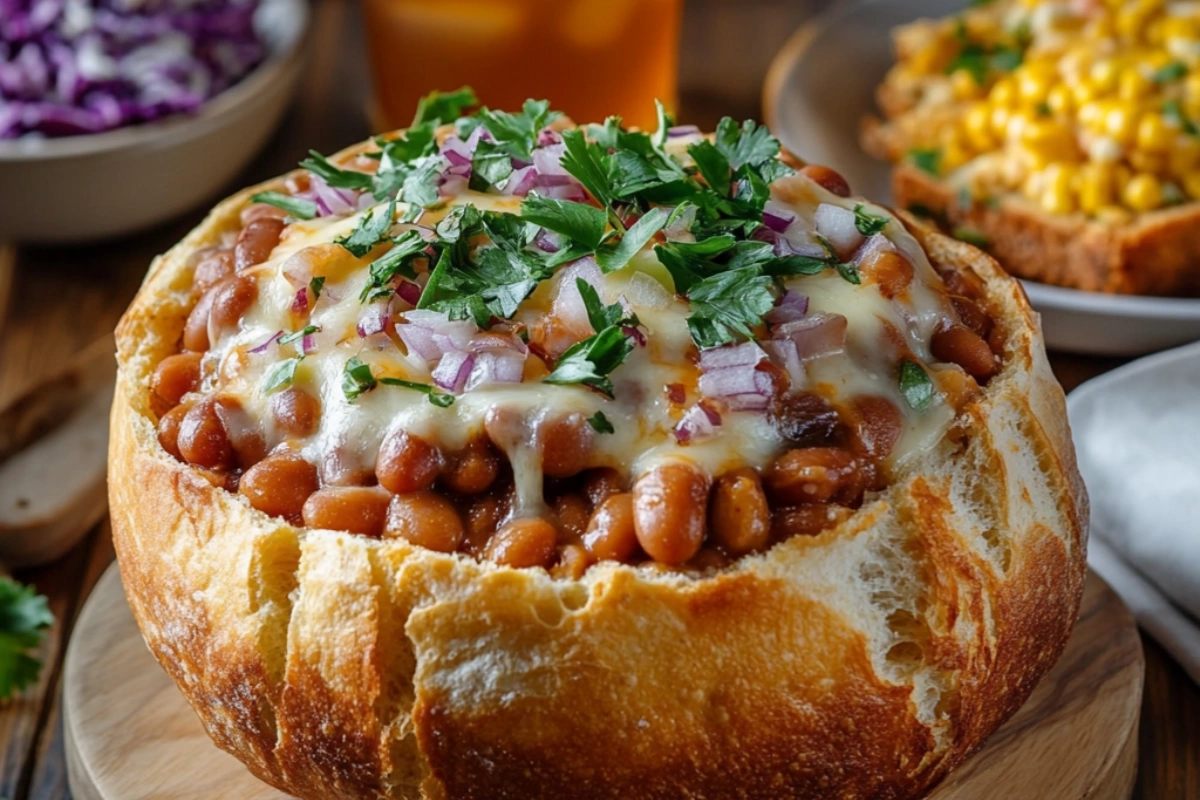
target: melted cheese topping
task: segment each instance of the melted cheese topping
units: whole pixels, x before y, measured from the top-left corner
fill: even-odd
[[[265,374],[275,363],[298,352],[299,344],[271,344],[262,352],[250,353],[278,331],[294,331],[306,324],[319,326],[312,351],[297,366],[293,385],[321,399],[320,425],[310,437],[290,441],[306,458],[334,475],[373,471],[381,444],[390,431],[403,428],[453,453],[481,431],[488,411],[501,408],[523,423],[494,443],[508,455],[518,495],[514,517],[536,514],[544,508],[537,420],[547,416],[604,413],[616,431],[595,437],[595,463],[612,465],[634,478],[658,462],[685,458],[715,476],[742,465],[763,469],[788,447],[764,412],[728,411],[713,437],[682,445],[672,433],[684,411],[699,399],[696,351],[687,327],[688,303],[673,293],[671,277],[648,246],[625,268],[601,278],[604,298],[609,304],[622,298],[641,320],[647,338],[612,375],[615,391],[612,399],[579,385],[551,385],[534,378],[518,383],[484,385],[464,392],[448,407],[435,406],[421,392],[382,384],[350,401],[342,391],[343,369],[354,355],[370,365],[376,377],[389,376],[430,384],[432,366],[407,355],[390,339],[381,335],[365,340],[356,333],[360,293],[368,281],[367,266],[384,248],[357,259],[333,241],[354,229],[363,213],[351,216],[291,223],[268,261],[253,269],[260,293],[238,329],[215,338],[207,357],[218,362],[203,389],[220,391],[238,397],[251,418],[261,419],[268,448],[282,443],[285,434],[273,429],[268,397],[262,390]],[[908,406],[898,384],[896,330],[911,353],[926,364],[933,362],[928,345],[935,329],[953,319],[943,286],[918,243],[885,209],[866,203],[867,212],[891,219],[883,233],[914,266],[915,278],[903,296],[887,300],[874,283],[851,284],[833,271],[789,279],[786,286],[810,297],[809,313],[841,314],[848,320],[845,350],[805,362],[807,385],[792,388],[817,391],[836,404],[861,395],[886,396],[903,414],[903,432],[887,463],[894,468],[940,440],[956,412],[939,396],[920,414]],[[788,209],[810,222],[820,202],[852,209],[862,201],[837,197],[804,177],[779,180],[772,188],[772,207]],[[302,258],[326,284],[308,319],[291,311],[296,291],[284,274]],[[520,306],[515,319],[532,325],[550,313],[566,266],[544,283]],[[480,208],[519,214],[520,199],[467,192],[421,219],[431,225],[453,205],[469,203]],[[687,403],[673,405],[664,389],[671,383],[686,388]]]

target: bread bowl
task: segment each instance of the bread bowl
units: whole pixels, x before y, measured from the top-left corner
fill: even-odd
[[[981,243],[1010,272],[1026,279],[1090,291],[1130,294],[1196,296],[1200,291],[1200,245],[1193,233],[1200,195],[1200,140],[1194,120],[1200,118],[1200,12],[1187,2],[1061,2],[1057,0],[997,0],[972,6],[954,17],[913,22],[894,31],[897,61],[876,92],[883,120],[868,120],[863,139],[868,151],[892,163],[895,203],[923,210],[947,229]]]
[[[611,124],[582,131],[534,104],[513,117],[489,117],[474,140],[444,96],[426,107],[414,127],[233,196],[156,263],[118,329],[119,379],[113,413],[110,482],[114,537],[129,601],[150,649],[179,686],[215,741],[267,782],[301,798],[921,797],[1015,711],[1061,652],[1075,620],[1083,579],[1087,508],[1066,425],[1062,393],[1048,369],[1036,319],[1018,285],[981,252],[854,197],[832,169],[776,161],[778,146],[761,128],[724,121],[713,138],[664,122],[653,137],[620,132]],[[753,270],[722,300],[704,305],[700,279],[678,267],[689,246],[719,236],[687,213],[658,212],[640,189],[613,201],[608,183],[578,161],[639,148],[700,206],[726,200],[715,221],[741,214],[732,246],[690,269],[729,275],[731,252],[756,270],[813,272],[759,281]],[[427,338],[415,329],[446,299],[442,260],[467,273],[489,247],[544,265],[593,235],[597,197],[605,200],[604,234],[509,306],[496,293],[466,342],[449,325],[475,322],[469,304],[448,310]],[[498,120],[514,121],[531,153],[474,192],[469,181],[504,134]],[[368,190],[393,181],[342,174],[382,168],[378,149],[417,155],[399,205],[374,200]],[[491,216],[465,251],[453,249],[468,203],[537,220],[508,251],[513,221]],[[479,357],[503,337],[524,363],[516,376]],[[284,459],[286,479],[272,489],[261,465]],[[273,202],[314,220],[283,219],[252,197]],[[408,274],[388,273],[402,249],[413,243]],[[616,366],[596,349],[605,335],[624,360]],[[566,221],[537,199],[561,192]],[[396,317],[379,326],[371,302],[386,302]],[[741,324],[712,310],[742,307]],[[331,194],[326,179],[362,188]],[[948,351],[976,373],[930,354]],[[250,299],[231,288],[251,277]],[[178,360],[184,344],[204,355]],[[284,318],[294,335],[273,333]]]

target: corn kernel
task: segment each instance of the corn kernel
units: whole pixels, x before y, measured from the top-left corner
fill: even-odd
[[[1183,178],[1183,187],[1188,196],[1194,199],[1200,199],[1200,171],[1195,171],[1187,174]]]
[[[1080,106],[1077,116],[1080,123],[1085,126],[1099,131],[1103,131],[1106,108],[1103,103],[1096,101],[1089,101]]]
[[[1019,98],[1024,103],[1030,105],[1036,105],[1046,100],[1052,85],[1052,80],[1043,74],[1031,71],[1025,71],[1018,79],[1017,85]]]
[[[1082,168],[1080,174],[1079,197],[1079,204],[1082,210],[1088,213],[1094,213],[1112,202],[1113,171],[1110,165],[1099,163],[1091,163]]]
[[[1200,72],[1191,72],[1184,80],[1184,92],[1186,97],[1190,100],[1200,100]]]
[[[1121,72],[1115,60],[1111,59],[1103,59],[1093,64],[1088,76],[1099,94],[1108,93],[1116,88]]]
[[[1176,135],[1169,152],[1168,161],[1168,168],[1171,174],[1181,177],[1200,168],[1200,141],[1196,137],[1184,135]]]
[[[1097,100],[1101,95],[1095,83],[1089,79],[1084,78],[1071,85],[1071,90],[1076,106],[1082,106],[1089,102]]]
[[[1017,98],[1017,88],[1015,82],[1007,77],[999,80],[994,84],[989,93],[988,98],[991,103],[998,107],[1009,107],[1014,106]]]
[[[1049,119],[1029,120],[1020,130],[1020,139],[1027,149],[1040,156],[1052,161],[1066,161],[1073,160],[1078,156],[1073,134],[1065,124],[1057,120]]]
[[[1072,94],[1069,88],[1061,83],[1051,88],[1047,95],[1046,103],[1052,113],[1061,116],[1065,116],[1070,114],[1073,106],[1073,99]]]
[[[1146,43],[1152,46],[1157,47],[1161,46],[1165,39],[1163,26],[1161,18],[1156,18],[1147,23],[1143,31],[1143,38]]]
[[[1141,13],[1131,10],[1125,10],[1117,14],[1115,21],[1116,32],[1122,37],[1130,41],[1135,41],[1140,37],[1144,23],[1144,17]]]
[[[1060,165],[1053,165],[1045,170],[1045,183],[1039,201],[1044,210],[1053,214],[1070,214],[1076,209],[1072,190],[1073,170]]]
[[[999,140],[1003,140],[1006,135],[1010,116],[1012,116],[1010,109],[1004,106],[993,106],[991,109],[990,119],[992,135]]]
[[[965,69],[958,69],[953,72],[950,77],[951,88],[956,98],[963,100],[974,98],[981,92],[981,88],[970,71]]]
[[[1118,93],[1121,100],[1130,103],[1135,102],[1146,95],[1151,87],[1150,81],[1137,69],[1126,69],[1121,74],[1119,81]]]
[[[1156,153],[1163,153],[1169,150],[1175,138],[1175,132],[1166,122],[1162,115],[1157,113],[1144,114],[1138,123],[1136,140],[1138,148],[1145,151]]]
[[[979,102],[972,105],[964,119],[964,126],[967,139],[973,147],[981,151],[991,150],[995,143],[991,130],[991,109],[987,103]]]
[[[1125,104],[1112,106],[1105,114],[1104,121],[1104,129],[1107,134],[1120,143],[1126,144],[1132,141],[1136,133],[1136,119],[1133,109]]]
[[[1162,190],[1160,182],[1152,174],[1140,173],[1126,184],[1122,192],[1122,202],[1129,208],[1135,211],[1144,212],[1157,208],[1162,203]]]
[[[1162,34],[1165,39],[1177,38],[1186,39],[1193,39],[1200,38],[1200,26],[1197,19],[1189,16],[1165,16],[1161,22]]]
[[[1132,167],[1140,172],[1158,175],[1167,172],[1168,159],[1166,155],[1159,153],[1153,153],[1135,149],[1129,156],[1129,161]]]

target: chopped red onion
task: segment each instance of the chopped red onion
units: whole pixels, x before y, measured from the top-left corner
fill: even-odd
[[[309,308],[310,303],[309,296],[312,290],[306,286],[296,291],[296,293],[291,308],[294,313],[299,314],[306,312]]]
[[[854,212],[843,207],[827,203],[823,203],[818,206],[814,215],[814,222],[819,233],[827,239],[841,259],[848,258],[863,242],[865,237],[857,228]]]
[[[674,429],[674,434],[679,444],[686,444],[705,439],[715,435],[722,421],[719,413],[702,401],[691,407],[681,418]]]
[[[295,196],[310,200],[318,206],[318,216],[340,215],[349,214],[358,210],[359,194],[353,190],[330,187],[320,176],[314,174],[310,175],[310,190]]]
[[[498,352],[514,352],[524,356],[529,352],[528,345],[516,335],[512,333],[490,330],[481,333],[472,339],[468,346],[469,351],[479,353],[491,351]]]
[[[695,221],[696,205],[688,205],[685,210],[676,216],[663,230],[663,234],[668,241],[695,242],[695,237],[690,230]]]
[[[888,238],[881,233],[876,233],[867,239],[854,255],[852,260],[856,264],[866,264],[878,254],[884,252],[896,252],[896,247]]]
[[[313,271],[314,266],[312,257],[303,249],[287,257],[279,267],[282,275],[295,290],[308,289],[314,276]]]
[[[302,349],[305,354],[308,354],[316,350],[316,344],[315,335],[310,333],[302,337]]]
[[[439,196],[444,197],[451,197],[459,195],[466,191],[469,185],[469,181],[466,177],[459,175],[449,175],[444,179],[439,187]]]
[[[431,376],[433,383],[441,388],[454,393],[459,393],[463,391],[476,360],[476,355],[463,352],[447,352],[440,360],[437,367],[433,370]]]
[[[580,184],[573,181],[564,185],[552,186],[545,186],[539,185],[538,193],[553,199],[567,200],[577,202],[584,202],[588,200],[588,196]]]
[[[428,362],[436,361],[446,352],[466,350],[477,327],[469,320],[450,321],[443,313],[429,310],[413,310],[405,312],[403,316],[407,323],[396,325],[396,332],[412,353]]]
[[[763,223],[769,228],[778,233],[784,233],[788,228],[796,219],[797,215],[792,212],[780,212],[767,209],[763,213]]]
[[[668,128],[667,133],[668,137],[674,138],[698,134],[701,132],[698,126],[694,125],[681,125]]]
[[[603,275],[595,260],[589,256],[577,260],[560,271],[556,277],[558,282],[551,312],[573,333],[582,338],[592,334],[592,328],[585,305],[576,284],[576,279],[582,279],[602,293]]]
[[[789,289],[783,295],[771,311],[764,315],[763,319],[772,325],[776,325],[794,321],[803,318],[807,313],[809,301],[807,296],[793,290]]]
[[[562,235],[544,228],[541,228],[535,236],[534,241],[535,246],[540,250],[547,253],[555,253],[559,251],[563,245],[564,239]]]
[[[544,177],[549,176],[565,176],[569,177],[569,173],[562,167],[561,160],[565,152],[565,144],[557,143],[534,149],[533,154],[533,165],[539,175]]]
[[[796,343],[790,339],[764,340],[762,346],[773,362],[787,373],[793,388],[797,388],[805,383],[807,374],[803,361],[799,355]]]
[[[622,331],[627,337],[632,338],[639,347],[645,347],[647,344],[647,339],[644,333],[637,326],[622,326]]]
[[[415,306],[419,302],[422,292],[422,288],[419,284],[406,280],[401,280],[396,291],[400,298],[411,305]]]
[[[279,330],[273,334],[266,340],[260,344],[248,350],[249,353],[258,354],[266,351],[270,346],[272,344],[284,335],[284,330]]]
[[[486,351],[476,355],[475,362],[465,385],[465,390],[469,391],[478,387],[492,383],[519,383],[523,380],[525,356],[512,351]]]
[[[407,347],[410,353],[427,362],[432,362],[441,357],[442,352],[433,339],[433,333],[431,329],[419,324],[410,323],[406,324],[397,324],[395,327],[398,335]]]
[[[761,348],[754,342],[745,343],[705,349],[700,351],[700,369],[706,372],[734,367],[753,366],[760,362],[765,356]]]
[[[366,338],[386,331],[391,323],[391,307],[388,301],[380,302],[376,301],[362,306],[359,313],[356,328],[359,337]]]
[[[561,143],[562,141],[561,135],[556,131],[548,127],[539,131],[536,142],[538,148]]]
[[[510,196],[525,196],[532,190],[537,187],[538,176],[533,166],[526,166],[515,170],[508,178],[501,193]]]
[[[704,372],[700,375],[698,386],[700,393],[705,396],[726,399],[748,395],[761,394],[764,400],[769,396],[772,388],[769,377],[754,365],[741,365]]]
[[[845,348],[847,323],[847,318],[839,314],[817,313],[799,320],[782,324],[774,330],[774,338],[790,340],[795,343],[799,357],[803,360],[807,360],[842,352]]]

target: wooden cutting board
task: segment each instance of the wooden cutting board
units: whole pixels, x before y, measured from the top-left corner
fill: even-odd
[[[78,621],[64,671],[64,723],[70,787],[76,800],[210,800],[221,797],[243,800],[286,800],[287,796],[255,779],[239,762],[210,743],[197,718],[146,648],[131,616],[115,565],[101,580]],[[932,800],[990,800],[997,797],[1037,800],[1129,800],[1136,771],[1137,730],[1144,671],[1141,645],[1133,619],[1102,579],[1089,575],[1079,623],[1062,659],[1037,688],[1028,703],[974,756],[928,798]]]

